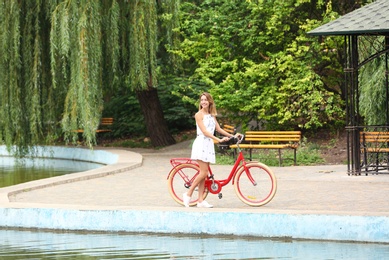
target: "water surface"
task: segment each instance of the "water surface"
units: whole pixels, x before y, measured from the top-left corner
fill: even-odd
[[[0,188],[3,187],[14,185],[40,179],[53,177],[71,173],[80,172],[98,168],[104,166],[101,164],[81,161],[60,159],[40,158],[31,158],[17,159],[13,157],[0,156]]]
[[[174,236],[170,235],[132,234],[109,233],[41,232],[43,231],[10,230],[0,229],[0,259],[7,259],[11,260],[18,259],[389,259],[389,246],[382,244],[348,243],[317,241],[271,240],[252,238],[230,237]]]

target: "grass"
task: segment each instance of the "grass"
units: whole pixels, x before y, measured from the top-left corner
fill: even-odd
[[[298,165],[312,165],[319,164],[324,162],[324,160],[321,156],[319,148],[321,148],[317,144],[311,143],[303,143],[297,150],[296,160]],[[253,160],[261,162],[269,166],[279,166],[278,150],[266,149],[256,149],[258,150],[253,150],[252,154]],[[281,150],[282,161],[283,159],[282,166],[290,166],[294,164],[294,157],[293,150],[289,149]],[[217,153],[216,158],[217,164],[224,165],[230,165],[234,164],[234,160],[231,155]],[[247,150],[244,150],[244,155],[247,161],[249,158],[249,154]]]
[[[156,149],[151,143],[151,141],[149,137],[141,136],[137,136],[139,137],[133,137],[114,139],[107,138],[106,140],[102,140],[103,142],[99,145],[106,146],[115,147],[136,148],[145,148]],[[188,132],[184,132],[174,135],[173,136],[177,143],[185,141],[190,139],[194,137],[191,133],[187,131]]]
[[[147,140],[146,139],[146,138],[131,138],[127,139],[116,139],[112,141],[104,143],[103,146],[117,147],[134,148],[152,148],[151,142]]]

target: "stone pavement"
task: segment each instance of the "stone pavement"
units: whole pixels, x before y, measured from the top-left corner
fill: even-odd
[[[218,199],[217,195],[209,194],[207,201],[214,205],[215,209],[205,209],[209,211],[219,209],[231,211],[242,211],[264,213],[307,214],[370,216],[389,216],[389,175],[347,176],[347,165],[324,165],[316,166],[271,167],[277,177],[278,188],[274,199],[267,205],[255,208],[246,205],[237,198],[232,185],[223,186],[223,199]],[[164,210],[175,210],[183,207],[176,203],[169,195],[166,178],[171,167],[169,160],[174,157],[190,157],[190,142],[185,142],[159,150],[137,149],[129,149],[143,156],[142,166],[97,178],[86,178],[80,181],[66,181],[59,185],[48,185],[41,189],[29,188],[22,192],[10,193],[9,198],[11,205],[36,204],[56,207],[67,206],[78,207],[92,206],[96,208],[128,208],[135,207],[158,208]],[[229,173],[231,166],[212,165],[214,174],[221,178]],[[195,211],[200,209],[192,208],[187,210]],[[71,175],[64,177],[71,179]],[[109,148],[101,148],[109,151]],[[110,150],[117,152],[115,148]]]

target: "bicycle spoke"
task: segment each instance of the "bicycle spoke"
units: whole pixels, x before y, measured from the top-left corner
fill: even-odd
[[[184,164],[177,166],[175,170],[170,174],[168,181],[168,185],[169,191],[174,200],[179,204],[183,204],[182,197],[185,192],[187,192],[191,184],[199,173],[199,169],[197,166],[190,164]],[[192,198],[191,205],[195,205],[197,201],[198,196],[198,192],[197,187],[193,193]],[[208,191],[207,189],[203,194],[203,198],[207,197]]]
[[[263,205],[267,203],[274,197],[276,190],[276,182],[274,174],[265,166],[259,163],[252,163],[247,165],[248,173],[243,168],[239,171],[235,177],[235,190],[239,198],[245,203],[252,206],[259,206]]]

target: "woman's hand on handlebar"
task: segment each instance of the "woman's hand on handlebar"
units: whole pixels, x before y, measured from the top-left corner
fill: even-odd
[[[237,138],[235,139],[241,140],[243,137],[243,135],[239,133],[237,133],[231,138]]]
[[[219,143],[227,142],[233,139],[237,141],[239,140],[240,142],[243,137],[243,135],[239,133],[235,134],[234,136],[228,137],[224,137],[221,139],[219,139]]]
[[[224,137],[221,139],[219,139],[219,143],[226,142],[230,140],[230,137]]]

